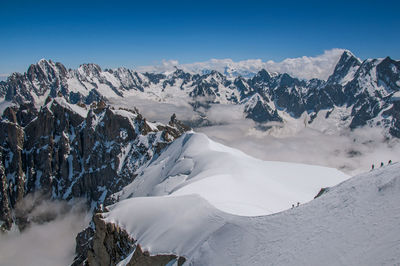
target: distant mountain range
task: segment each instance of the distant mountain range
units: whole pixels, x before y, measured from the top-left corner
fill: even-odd
[[[240,76],[234,77],[210,69],[203,74],[193,74],[177,68],[171,73],[142,73],[124,68],[102,70],[97,64],[84,64],[75,70],[68,70],[60,63],[44,60],[30,66],[25,74],[14,73],[4,82],[0,82],[0,95],[4,100],[19,104],[29,101],[40,107],[48,96],[54,97],[61,95],[70,103],[90,103],[113,98],[123,101],[124,97],[132,96],[164,102],[173,102],[178,98],[192,105],[194,109],[201,107],[207,108],[212,104],[229,104],[242,105],[246,117],[261,123],[273,121],[284,121],[285,115],[297,119],[305,115],[308,124],[312,125],[315,118],[335,120],[333,122],[352,129],[361,126],[381,127],[387,135],[400,137],[400,102],[400,62],[387,57],[383,59],[368,59],[362,62],[350,52],[345,50],[342,54],[332,73],[327,80],[315,79],[307,80],[295,78],[287,74],[269,73],[265,68],[248,78]]]

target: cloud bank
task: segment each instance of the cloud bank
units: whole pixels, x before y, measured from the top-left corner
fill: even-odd
[[[264,160],[293,162],[332,167],[343,171],[348,174],[352,175],[371,170],[371,164],[379,165],[381,161],[385,163],[389,160],[396,161],[400,156],[400,141],[396,139],[386,140],[379,128],[362,128],[354,131],[346,130],[335,132],[325,133],[309,127],[304,127],[304,123],[293,123],[289,122],[285,124],[277,123],[269,123],[261,126],[249,119],[245,119],[241,106],[220,104],[212,105],[210,109],[201,109],[200,113],[193,111],[189,105],[175,105],[167,103],[131,99],[135,100],[123,107],[131,108],[136,105],[141,113],[150,121],[157,121],[168,122],[172,113],[176,113],[178,119],[188,121],[195,125],[193,121],[203,117],[209,122],[195,126],[194,130],[204,133],[214,140],[224,144],[238,149],[254,157]]]
[[[400,144],[398,140],[387,141],[382,137],[382,133],[378,129],[366,128],[329,135],[310,128],[304,128],[293,134],[278,136],[276,131],[274,135],[257,128],[251,120],[241,122],[197,128],[196,130],[205,133],[211,138],[221,143],[238,149],[252,156],[263,160],[292,162],[333,167],[351,175],[369,171],[374,163],[376,167],[383,161],[385,165],[389,160],[396,161],[400,156]],[[290,132],[291,131],[283,126],[282,131]]]
[[[35,195],[28,195],[17,208],[19,212],[26,212],[27,218],[32,222],[22,233],[16,230],[11,231],[7,234],[0,234],[0,265],[17,266],[21,265],[46,266],[62,266],[71,264],[75,255],[75,238],[78,233],[87,226],[90,216],[84,210],[83,202],[77,202],[72,206],[64,202],[41,200],[37,199],[41,196]],[[39,201],[39,205],[34,205]]]
[[[344,50],[344,49],[333,48],[335,49],[327,50],[322,54],[314,57],[305,56],[296,58],[288,58],[280,62],[275,62],[271,60],[267,61],[263,61],[260,59],[252,59],[235,62],[231,59],[213,59],[203,62],[199,62],[187,64],[181,64],[176,60],[163,60],[159,65],[151,66],[142,66],[135,69],[141,72],[154,72],[158,73],[167,72],[172,72],[177,67],[189,72],[198,73],[203,73],[209,70],[216,70],[229,76],[234,76],[241,75],[246,77],[250,77],[262,69],[265,69],[270,72],[283,73],[287,73],[295,77],[302,79],[308,79],[317,78],[325,80],[331,75]]]

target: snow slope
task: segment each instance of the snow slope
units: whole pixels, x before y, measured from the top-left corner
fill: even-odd
[[[251,157],[239,151],[210,140],[206,135],[194,132],[185,134],[177,140],[155,161],[150,165],[130,184],[115,196],[121,200],[129,197],[158,196],[172,195],[173,196],[198,194],[220,210],[237,215],[250,216],[262,215],[275,213],[289,208],[294,204],[298,202],[304,203],[312,199],[322,187],[333,186],[349,177],[336,169],[317,166],[279,162],[266,162]]]
[[[110,212],[103,214],[106,221],[116,223],[129,232],[141,245],[143,249],[148,250],[151,254],[172,253],[187,257],[187,265],[398,265],[400,261],[400,206],[400,164],[394,164],[352,178],[332,188],[320,197],[299,207],[272,215],[255,217],[236,216],[219,211],[198,195],[130,198],[110,207]]]

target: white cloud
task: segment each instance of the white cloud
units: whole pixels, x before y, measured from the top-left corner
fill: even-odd
[[[271,60],[267,61],[263,61],[260,59],[252,59],[235,62],[231,59],[213,59],[203,62],[198,62],[186,64],[179,64],[179,62],[175,60],[163,60],[160,64],[153,66],[146,66],[138,67],[137,70],[141,72],[157,72],[157,73],[174,71],[175,67],[194,73],[202,73],[207,70],[215,70],[233,76],[240,75],[248,77],[253,75],[263,68],[268,70],[269,72],[286,73],[298,78],[305,79],[317,78],[326,80],[333,72],[335,66],[343,53],[344,49],[333,48],[335,49],[327,50],[323,54],[313,57],[306,56],[295,58],[288,58],[280,62],[275,62]]]
[[[211,138],[226,145],[239,149],[252,156],[263,160],[280,161],[318,165],[336,168],[351,175],[367,171],[371,168],[371,164],[378,166],[382,161],[386,164],[389,160],[398,161],[394,158],[400,158],[400,141],[397,139],[385,140],[380,128],[364,128],[353,131],[344,131],[329,135],[310,128],[294,129],[290,129],[291,125],[275,125],[278,129],[272,135],[270,131],[259,130],[254,123],[248,119],[242,119],[241,122],[237,120],[232,123],[198,128],[195,130],[205,133]],[[283,132],[279,135],[277,131]]]
[[[175,66],[179,66],[179,62],[176,60],[167,60],[163,59],[160,64],[151,66],[141,66],[136,69],[137,71],[142,72],[148,72],[161,73],[165,72],[174,71],[175,70]]]
[[[164,123],[168,123],[172,114],[175,113],[180,120],[194,120],[199,118],[199,114],[193,111],[193,108],[186,102],[177,98],[175,104],[162,102],[159,102],[134,96],[132,97],[125,97],[123,101],[111,99],[110,100],[111,104],[118,108],[121,107],[131,109],[133,109],[135,106],[143,116],[149,121],[155,121]]]
[[[206,115],[208,120],[214,123],[224,124],[227,123],[233,123],[238,121],[241,122],[244,117],[243,106],[239,105],[230,105],[220,104],[216,104],[211,106],[207,111],[206,109]]]
[[[332,49],[326,51],[321,55],[314,57],[309,57],[305,56],[296,58],[289,58],[284,60],[280,62],[268,61],[265,64],[266,69],[271,72],[286,73],[296,77],[305,79],[318,78],[326,80],[332,73],[341,56],[345,49]]]
[[[71,207],[64,202],[52,201],[41,201],[39,205],[32,206],[37,203],[38,196],[30,194],[22,202],[19,207],[25,211],[29,210],[28,219],[31,221],[42,221],[38,223],[33,222],[29,227],[22,232],[13,230],[6,234],[0,234],[0,264],[13,266],[22,265],[52,266],[63,265],[70,265],[75,255],[75,238],[77,234],[87,226],[90,219],[89,215],[83,211],[85,207],[82,202],[75,204]],[[43,222],[50,218],[53,220],[47,222]]]

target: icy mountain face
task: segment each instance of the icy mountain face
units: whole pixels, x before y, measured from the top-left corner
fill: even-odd
[[[90,259],[121,253],[117,245],[105,252],[108,243],[102,239],[119,239],[110,237],[117,232],[122,236],[127,235],[131,238],[130,247],[123,256],[113,257],[123,265],[130,265],[138,255],[136,250],[147,252],[148,258],[162,254],[175,254],[175,259],[170,255],[171,263],[184,256],[188,265],[335,265],[339,264],[360,265],[393,265],[399,262],[400,246],[395,244],[399,242],[398,211],[398,203],[400,199],[400,165],[396,163],[352,178],[326,190],[322,195],[310,202],[274,215],[251,217],[231,215],[220,211],[199,195],[191,195],[160,197],[147,197],[129,198],[107,208],[106,212],[97,215],[94,222],[95,248],[90,250]],[[110,228],[110,233],[101,228]],[[130,246],[126,240],[122,243]]]
[[[206,108],[213,104],[235,104],[244,105],[245,116],[257,122],[284,121],[283,117],[288,115],[296,119],[306,114],[310,125],[319,114],[328,117],[335,109],[346,107],[349,111],[349,116],[343,118],[351,128],[363,126],[381,127],[393,136],[399,137],[399,121],[397,114],[396,93],[400,92],[400,62],[388,58],[382,59],[369,59],[362,62],[349,51],[344,51],[331,75],[326,81],[317,79],[305,80],[294,78],[287,74],[271,74],[264,69],[251,77],[235,77],[212,70],[202,74],[193,74],[179,69],[163,74],[137,72],[124,68],[112,70],[102,70],[97,64],[83,64],[76,70],[66,70],[62,64],[44,60],[30,67],[26,74],[12,74],[7,81],[0,84],[0,93],[5,100],[20,103],[27,101],[33,102],[39,107],[47,95],[55,96],[62,95],[71,103],[83,102],[89,104],[94,101],[112,99],[124,101],[124,97],[131,96],[170,103],[174,103],[178,99],[191,104],[195,110],[200,107]],[[328,111],[328,115],[320,114],[321,110]]]
[[[69,200],[76,198],[84,198],[94,207],[104,202],[107,196],[119,190],[134,179],[136,170],[145,165],[153,158],[158,156],[168,144],[188,129],[173,117],[168,126],[160,123],[150,123],[135,110],[115,110],[106,106],[104,102],[94,103],[90,106],[69,104],[63,97],[57,97],[53,99],[48,98],[45,104],[37,111],[33,105],[25,104],[9,107],[4,111],[0,124],[0,152],[2,159],[0,163],[0,206],[1,220],[6,222],[2,226],[9,230],[13,220],[11,212],[22,198],[29,193],[39,191],[51,198]],[[16,223],[23,229],[24,221],[16,217]]]

